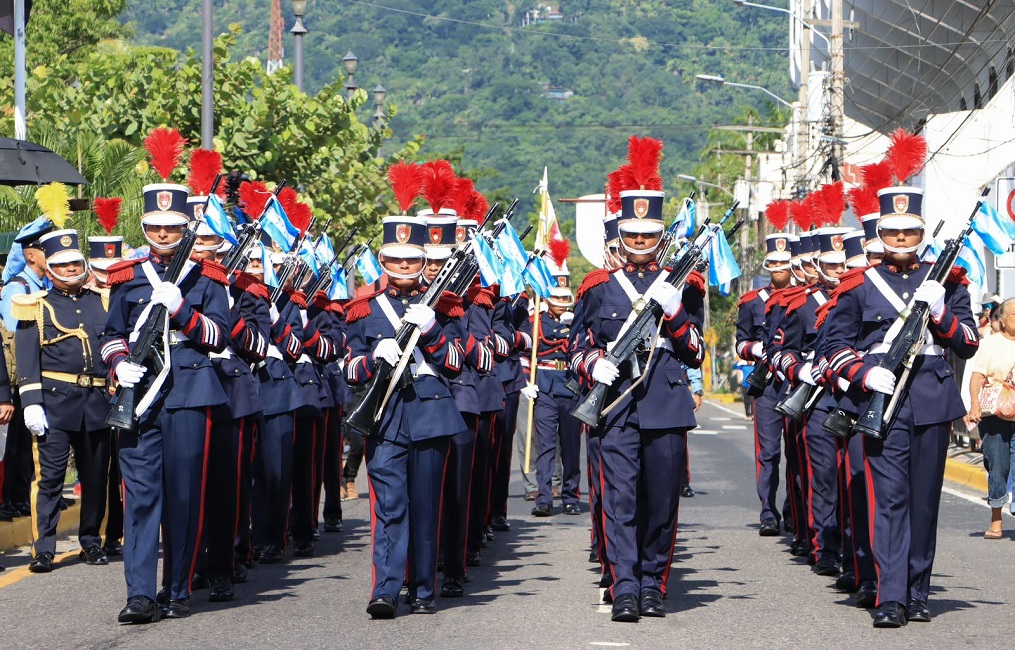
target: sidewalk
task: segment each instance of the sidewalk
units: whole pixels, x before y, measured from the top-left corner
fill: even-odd
[[[949,446],[946,462],[945,475],[946,481],[967,487],[979,492],[985,497],[987,492],[987,474],[983,464],[983,455],[978,451],[974,452],[970,451],[968,446],[963,447],[953,444]]]
[[[31,545],[33,538],[31,517],[19,517],[10,522],[0,522],[0,551],[6,551],[12,549]],[[80,499],[74,497],[72,484],[67,484],[64,490],[64,496],[70,503],[67,509],[61,512],[57,530],[58,536],[74,535],[75,539],[80,520]]]

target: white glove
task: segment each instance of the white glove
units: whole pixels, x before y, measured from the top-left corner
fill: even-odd
[[[862,384],[868,389],[890,395],[894,393],[896,382],[896,377],[892,372],[884,368],[879,367],[875,367],[866,373]]]
[[[678,312],[680,306],[681,294],[680,290],[667,282],[657,282],[650,286],[648,290],[644,295],[645,300],[654,300],[661,305],[667,318],[672,317]]]
[[[559,319],[560,323],[565,325],[573,323],[574,316],[573,312],[566,311],[561,314]]]
[[[48,428],[48,421],[44,410],[41,405],[30,405],[25,407],[23,412],[25,424],[29,431],[36,437],[41,437],[45,435]]]
[[[535,401],[538,395],[539,391],[538,387],[535,383],[527,382],[525,387],[520,390],[522,396],[531,401]]]
[[[280,317],[280,313],[277,307],[274,303],[270,303],[269,312],[272,326],[276,323]]]
[[[620,375],[618,367],[611,362],[604,358],[600,358],[593,366],[592,377],[596,382],[608,385],[612,385]]]
[[[749,350],[751,355],[756,359],[760,359],[763,354],[763,344],[759,341],[754,343],[753,343]]]
[[[816,386],[817,384],[812,375],[813,364],[810,362],[806,362],[800,368],[798,376],[798,380],[809,385]]]
[[[183,299],[182,294],[178,286],[171,282],[161,282],[153,288],[151,299],[153,303],[158,304],[165,305],[171,314],[176,313],[183,304]]]
[[[435,314],[434,310],[422,304],[413,304],[408,307],[403,318],[406,323],[410,323],[417,326],[423,332],[427,332],[435,323]]]
[[[375,360],[382,359],[392,366],[397,364],[401,356],[402,352],[394,338],[385,338],[378,342],[373,352],[373,356]]]
[[[121,385],[128,388],[135,386],[144,376],[145,370],[144,366],[125,361],[121,361],[116,367],[115,372],[116,378]]]
[[[944,315],[945,301],[945,289],[938,281],[928,280],[922,283],[916,290],[914,294],[914,300],[926,302],[930,307],[930,312],[934,320],[938,320]]]

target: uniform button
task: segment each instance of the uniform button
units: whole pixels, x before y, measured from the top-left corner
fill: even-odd
[[[74,313],[81,314],[81,310],[76,310],[76,312]]]
[[[909,297],[909,296],[908,292],[904,292],[902,295],[903,300],[904,299],[908,299]]]
[[[611,317],[616,317],[617,315],[616,311],[615,313],[614,311],[611,315]]]
[[[908,274],[903,274],[902,277],[904,279],[908,279]]]
[[[883,318],[880,315],[876,317],[876,320],[880,321]]]
[[[83,323],[79,323],[79,328],[83,328],[84,327]]]
[[[409,301],[406,299],[404,299],[401,301],[403,305],[408,305]]]
[[[639,278],[644,278],[644,274],[643,272],[639,272],[638,275]]]

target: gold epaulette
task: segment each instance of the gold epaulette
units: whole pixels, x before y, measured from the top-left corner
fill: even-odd
[[[47,295],[47,291],[41,291],[29,294],[20,294],[12,297],[12,315],[20,321],[33,321],[37,319],[39,301]]]

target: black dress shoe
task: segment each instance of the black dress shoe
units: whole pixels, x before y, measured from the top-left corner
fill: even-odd
[[[235,584],[240,584],[248,582],[248,569],[240,562],[235,562],[233,572],[232,582]]]
[[[856,577],[854,571],[846,571],[839,576],[838,576],[835,582],[835,588],[842,591],[853,592],[857,591]]]
[[[164,588],[157,593],[155,602],[160,609],[166,605],[169,601],[169,595],[167,590]]]
[[[210,588],[211,584],[209,578],[196,572],[192,577],[190,587],[191,591],[198,591]]]
[[[54,558],[54,553],[43,552],[33,559],[33,560],[29,565],[29,571],[33,573],[48,573],[53,570]]]
[[[312,540],[315,541],[319,541],[321,538],[321,533],[319,529],[320,528],[315,528],[312,534]]]
[[[394,601],[390,596],[382,595],[370,601],[366,609],[367,613],[374,619],[394,619],[396,612],[396,605]]]
[[[3,504],[0,504],[0,521],[13,521],[14,518],[20,516],[16,508],[8,502],[4,502]]]
[[[230,579],[223,577],[218,577],[214,579],[209,596],[209,602],[225,602],[232,601],[234,597],[233,585]]]
[[[343,528],[343,524],[341,519],[326,519],[324,526],[324,532],[331,533],[342,532]]]
[[[13,502],[14,507],[17,511],[19,516],[24,517],[30,517],[32,513],[30,502],[26,501]]]
[[[168,619],[178,619],[190,617],[190,597],[182,599],[171,599],[162,607],[162,617]]]
[[[266,547],[258,545],[259,546],[254,546],[251,550],[251,562],[259,562]]]
[[[914,599],[910,599],[907,604],[905,609],[906,619],[911,622],[931,622],[931,614],[925,602]]]
[[[891,601],[881,604],[873,620],[873,626],[877,628],[898,628],[903,626],[907,623],[906,615],[906,611],[902,604],[898,602]]]
[[[484,533],[484,538],[486,542],[494,542],[495,537],[491,528],[487,528]]]
[[[91,565],[108,565],[108,560],[105,552],[97,546],[82,549],[79,553],[79,558],[85,560],[86,564]]]
[[[121,624],[138,624],[155,622],[159,620],[160,616],[160,609],[151,599],[143,596],[133,596],[128,599],[126,605],[120,612],[118,616],[118,622]]]
[[[459,598],[464,596],[464,588],[460,580],[452,578],[447,578],[443,583],[441,587],[440,594],[441,598]]]
[[[838,563],[834,558],[826,557],[816,562],[812,570],[819,576],[838,576],[840,571]]]
[[[623,594],[615,599],[612,607],[611,616],[613,622],[636,622],[640,619],[638,598],[633,594]]]
[[[793,522],[791,518],[784,518],[782,523],[783,531],[788,533],[793,532]]]
[[[580,505],[573,503],[563,504],[563,514],[568,515],[581,515]]]
[[[551,504],[547,504],[538,504],[531,510],[531,515],[535,517],[550,517],[553,513]]]
[[[695,495],[695,491],[688,485],[682,487],[681,492],[681,496],[685,498],[693,498]]]
[[[263,549],[260,555],[260,563],[265,564],[276,564],[282,562],[283,556],[281,549],[278,546],[270,545]]]
[[[868,609],[875,607],[877,603],[877,582],[870,580],[861,582],[855,596],[854,603],[857,607]]]
[[[811,550],[806,542],[797,540],[791,547],[791,554],[796,557],[807,557],[811,555]]]
[[[599,563],[600,559],[598,549],[594,547],[590,550],[588,562],[592,563]]]
[[[641,616],[650,617],[666,617],[666,611],[663,602],[661,593],[654,590],[646,590],[641,593],[640,604],[640,612]]]
[[[598,583],[600,588],[608,588],[613,585],[613,581],[612,574],[608,571],[602,574]]]
[[[491,524],[491,530],[499,532],[506,532],[510,530],[510,524],[503,515],[497,515],[492,517]]]
[[[774,519],[766,519],[761,524],[759,531],[759,535],[763,537],[775,536],[779,536],[779,523]]]
[[[410,605],[412,614],[436,614],[437,610],[436,599],[426,599],[414,598]]]
[[[466,560],[466,565],[470,567],[478,567],[482,565],[481,553],[478,551],[471,551],[467,553]]]
[[[314,556],[314,548],[312,542],[296,542],[293,547],[293,557],[297,557],[302,558]]]
[[[122,543],[118,540],[112,540],[105,543],[102,548],[107,557],[115,557],[122,556],[123,552]]]

